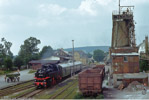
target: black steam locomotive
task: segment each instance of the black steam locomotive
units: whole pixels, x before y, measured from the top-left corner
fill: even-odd
[[[58,64],[49,64],[43,65],[41,69],[40,70],[39,68],[35,74],[35,85],[38,87],[48,87],[55,84],[55,83],[59,81],[63,78],[68,76],[71,75],[71,69],[73,69],[73,73],[76,73],[82,70],[82,63],[77,61],[78,62],[74,62],[74,67],[72,62],[68,63]]]

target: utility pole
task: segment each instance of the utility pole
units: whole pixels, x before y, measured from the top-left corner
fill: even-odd
[[[72,40],[72,47],[73,59],[73,70],[72,71],[73,75],[75,75],[74,70],[74,40]]]
[[[120,14],[120,0],[119,1],[119,16]]]

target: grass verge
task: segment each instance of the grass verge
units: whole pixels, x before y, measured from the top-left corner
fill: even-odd
[[[20,97],[21,96],[24,94],[25,94],[34,90],[35,90],[35,87],[31,88],[30,88],[26,90],[22,91],[18,93],[14,93],[17,94],[10,97],[11,99]]]
[[[31,74],[36,72],[36,70],[31,70],[27,73]]]
[[[75,99],[104,99],[104,95],[102,94],[97,95],[96,97],[92,96],[85,97],[81,94],[83,93],[81,93],[80,92],[76,94],[74,98]]]

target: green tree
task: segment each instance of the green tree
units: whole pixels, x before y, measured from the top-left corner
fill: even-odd
[[[101,50],[97,49],[99,50],[95,50],[93,54],[93,56],[94,60],[98,62],[103,60],[105,56],[105,53]]]
[[[51,57],[53,54],[53,50],[51,46],[44,46],[41,51],[40,54],[40,58],[44,58]]]
[[[19,70],[23,64],[23,59],[19,56],[17,56],[14,60],[14,64],[13,62],[14,66],[18,67]]]
[[[34,59],[38,59],[40,57],[38,56],[37,56],[39,52],[39,48],[37,47],[39,43],[40,44],[41,43],[40,40],[39,40],[34,37],[31,37],[25,40],[23,45],[21,45],[19,53],[19,56],[23,58],[24,64],[26,64],[31,60],[34,58]]]
[[[13,56],[13,54],[10,49],[12,45],[12,43],[8,41],[4,38],[2,38],[1,41],[2,42],[4,43],[3,50],[4,55],[9,56],[12,58]]]
[[[12,60],[10,57],[6,57],[4,61],[4,66],[8,69],[6,70],[11,70],[13,65]]]
[[[1,41],[3,43],[0,43],[0,66],[4,65],[4,60],[5,62],[6,57],[10,57],[12,59],[13,58],[13,54],[10,49],[11,49],[12,43],[8,41],[4,38],[2,38]]]
[[[88,58],[91,58],[92,56],[91,52],[90,54],[89,52],[87,55]]]
[[[139,65],[140,63],[140,69],[141,73],[143,71],[148,71],[149,69],[148,62],[145,60],[140,60]]]

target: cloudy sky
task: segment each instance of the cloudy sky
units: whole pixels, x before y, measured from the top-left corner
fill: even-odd
[[[5,37],[9,41],[13,43],[13,45],[11,49],[14,54],[17,54],[23,41],[31,36],[35,37],[41,40],[41,44],[39,46],[41,49],[45,45],[51,45],[54,49],[61,48],[70,48],[72,45],[71,39],[75,39],[75,47],[86,46],[111,46],[112,22],[112,11],[118,9],[118,0],[0,0],[0,38]],[[121,0],[121,5],[135,5],[134,14],[134,18],[136,23],[136,34],[137,44],[141,43],[146,35],[149,35],[149,0]]]

